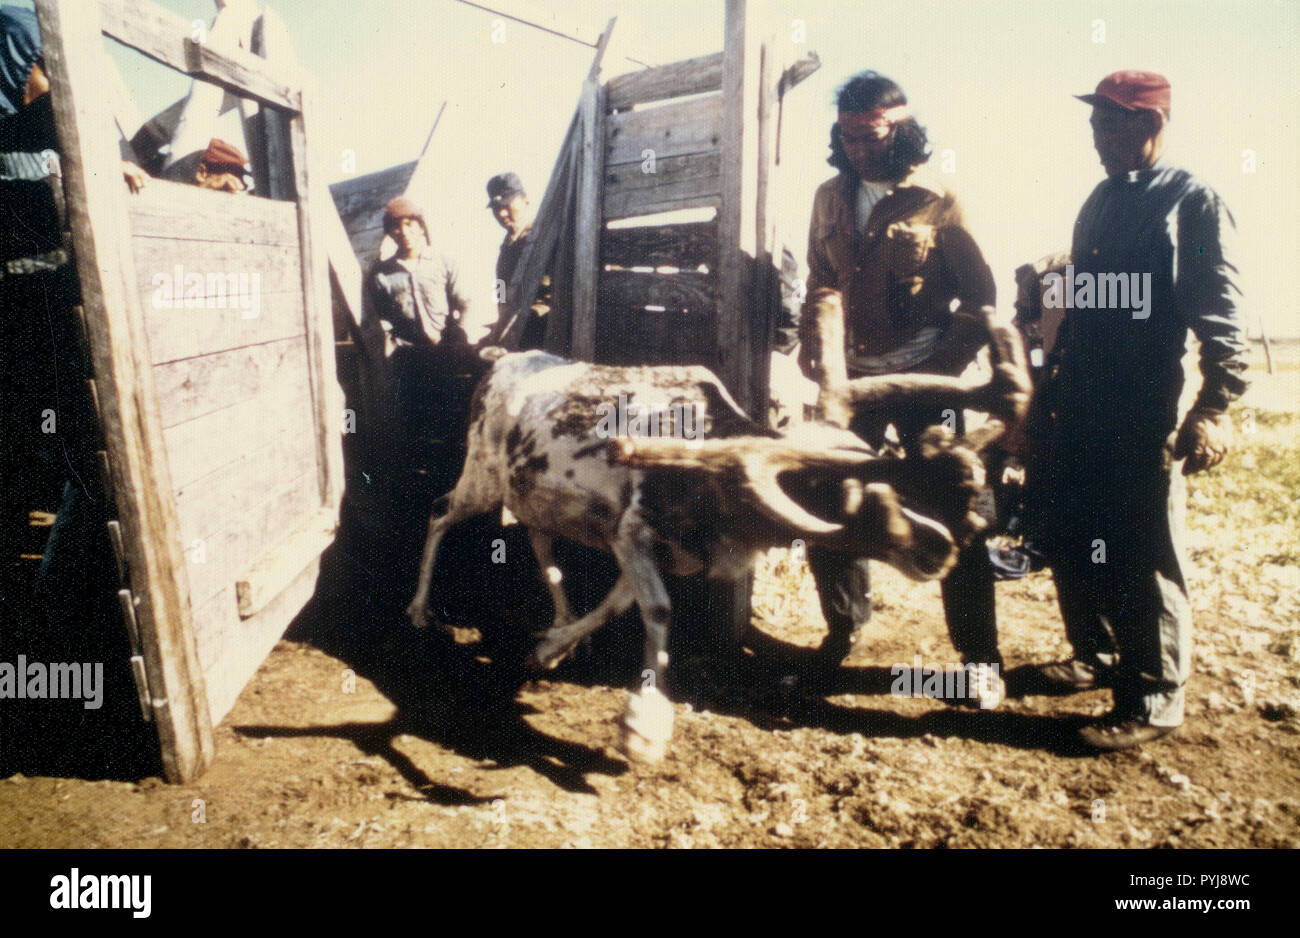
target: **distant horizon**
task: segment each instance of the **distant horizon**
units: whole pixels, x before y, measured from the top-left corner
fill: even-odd
[[[799,3],[765,2],[778,36],[820,55],[823,67],[786,97],[777,208],[781,237],[804,266],[812,191],[834,172],[825,162],[835,89],[852,73],[870,66],[898,81],[931,139],[934,173],[957,194],[999,285],[999,309],[1010,311],[1016,266],[1068,247],[1073,220],[1088,193],[1104,177],[1091,145],[1086,106],[1072,99],[1118,68],[1147,68],[1169,76],[1174,91],[1167,155],[1218,191],[1237,219],[1245,326],[1255,336],[1262,318],[1270,338],[1300,338],[1290,274],[1300,260],[1300,71],[1291,47],[1300,30],[1300,3],[1172,0],[1134,7],[1116,0],[1058,3],[1011,0],[972,7],[927,0],[879,0],[868,9],[847,0],[809,0]],[[449,104],[430,149],[436,176],[424,198],[441,246],[452,245],[472,285],[475,321],[491,320],[491,272],[502,233],[484,207],[486,178],[508,169],[520,174],[535,204],[540,203],[593,50],[452,0],[266,0],[287,24],[300,64],[317,77],[325,120],[313,143],[332,155],[332,182],[405,163],[418,156],[442,100]],[[619,16],[602,79],[637,68],[627,57],[660,64],[722,50],[723,0],[643,2],[482,0],[592,40],[611,16]],[[134,76],[126,56],[115,54],[146,118],[186,93],[186,76],[159,80],[153,67]],[[188,19],[209,22],[216,12],[212,0],[155,0]]]

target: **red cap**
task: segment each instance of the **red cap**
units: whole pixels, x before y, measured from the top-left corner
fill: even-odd
[[[397,227],[402,219],[409,218],[418,220],[427,233],[428,229],[422,210],[411,200],[401,195],[390,200],[386,205],[383,217],[383,224],[386,231],[390,231]]]
[[[1078,99],[1094,106],[1101,99],[1130,111],[1142,109],[1162,111],[1169,118],[1171,111],[1171,86],[1165,77],[1156,73],[1134,70],[1125,70],[1112,73],[1101,80],[1092,95],[1074,95]]]
[[[202,155],[202,161],[210,167],[227,166],[237,167],[244,170],[247,166],[248,159],[239,149],[228,143],[217,138],[212,138],[207,148]]]

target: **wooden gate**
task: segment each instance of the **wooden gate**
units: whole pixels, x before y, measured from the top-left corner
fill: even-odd
[[[117,516],[110,524],[123,580],[120,595],[145,715],[157,728],[165,775],[174,782],[200,775],[213,756],[212,726],[228,712],[242,688],[313,591],[320,552],[333,536],[343,484],[340,432],[343,413],[334,365],[329,282],[321,222],[333,208],[306,146],[312,125],[311,94],[300,73],[241,51],[194,40],[189,22],[143,0],[36,0],[62,160],[108,474]],[[101,86],[104,35],[165,65],[259,103],[271,194],[285,201],[218,193],[154,179],[135,197],[121,184],[116,134]]]
[[[543,275],[550,270],[553,286],[545,343],[547,350],[571,358],[607,364],[703,364],[718,374],[737,401],[756,421],[767,422],[770,343],[780,305],[779,250],[774,210],[781,109],[785,93],[819,66],[815,53],[793,62],[784,57],[792,43],[765,36],[754,0],[727,0],[723,52],[647,69],[599,83],[600,66],[613,21],[598,42],[596,56],[535,222],[537,235],[520,260],[506,296],[511,309],[518,311],[503,343],[516,348]],[[733,636],[739,636],[749,622],[749,589],[746,583],[731,597],[718,597]],[[707,217],[681,223],[654,217],[687,210]]]

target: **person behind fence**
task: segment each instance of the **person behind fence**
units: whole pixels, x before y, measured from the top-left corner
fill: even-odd
[[[50,81],[45,71],[41,34],[33,11],[5,5],[0,8],[0,322],[5,332],[0,340],[0,524],[0,561],[5,602],[15,598],[14,561],[28,539],[28,512],[33,508],[59,508],[44,549],[36,584],[39,593],[56,570],[72,570],[90,547],[88,531],[102,526],[87,509],[90,501],[103,502],[93,455],[100,435],[85,383],[90,367],[82,355],[75,307],[81,301],[75,261],[65,245],[63,215],[65,200]],[[120,140],[122,176],[131,192],[139,192],[147,181],[128,144]]]
[[[1230,441],[1227,406],[1245,391],[1246,350],[1239,309],[1240,291],[1231,240],[1236,224],[1220,196],[1189,172],[1168,162],[1162,154],[1171,112],[1171,86],[1163,76],[1145,71],[1118,71],[1101,80],[1094,93],[1075,96],[1090,105],[1093,142],[1107,176],[1088,197],[1075,221],[1070,267],[1047,283],[1043,303],[1066,306],[1051,359],[1051,432],[1043,459],[1047,475],[1041,486],[1050,520],[1046,543],[1073,660],[1039,666],[1038,675],[1057,693],[1111,687],[1114,707],[1106,717],[1079,730],[1083,742],[1098,750],[1126,749],[1171,733],[1182,723],[1191,651],[1191,616],[1184,545],[1185,475],[1212,468],[1224,458]],[[1179,400],[1185,381],[1182,363],[1189,328],[1199,340],[1200,388],[1190,412],[1179,420]]]
[[[381,421],[379,451],[388,461],[388,470],[396,475],[419,469],[453,484],[459,469],[442,457],[463,444],[463,432],[457,430],[464,421],[451,419],[468,405],[453,398],[459,389],[448,383],[472,352],[460,321],[470,307],[454,261],[433,250],[424,211],[405,196],[388,201],[383,214],[384,231],[397,247],[393,256],[376,261],[367,276],[361,330],[367,368],[382,384],[376,391],[381,404],[373,418]]]
[[[178,160],[164,171],[163,177],[174,181],[197,185],[201,188],[232,193],[246,193],[254,188],[253,176],[248,159],[236,146],[218,138],[212,138],[204,151],[194,153]]]
[[[981,310],[995,303],[995,281],[953,195],[919,169],[930,158],[925,131],[913,117],[906,96],[895,82],[871,70],[850,77],[837,94],[838,119],[832,127],[829,163],[840,172],[816,191],[808,244],[808,295],[824,287],[840,291],[843,299],[847,361],[850,377],[908,371],[955,376],[963,372],[985,342]],[[979,538],[960,553],[957,564],[941,585],[945,614],[953,644],[966,664],[1002,665],[997,643],[992,575],[985,542]],[[871,613],[868,562],[815,546],[808,551],[808,561],[817,584],[829,633],[821,648],[823,659],[837,662],[847,655]],[[910,450],[927,427],[945,422],[960,434],[961,415],[927,411],[888,419],[864,414],[850,428],[876,447],[883,444],[888,424],[892,422],[900,444]],[[799,363],[807,375],[821,355],[810,316],[801,320]],[[993,706],[1002,691],[1000,678],[982,705]]]
[[[506,292],[526,247],[532,242],[533,209],[520,179],[513,171],[493,176],[487,183],[488,207],[507,234],[500,247],[495,272],[495,287],[498,299],[498,318],[483,344],[495,344],[503,339],[514,318],[506,304]],[[514,333],[521,336],[517,350],[523,351],[543,348],[548,314],[550,308],[551,286],[549,274],[544,274],[536,297],[529,308],[527,321]]]

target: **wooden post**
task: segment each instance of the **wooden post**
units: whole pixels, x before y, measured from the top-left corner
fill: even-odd
[[[288,112],[262,103],[258,115],[262,138],[257,142],[264,161],[266,196],[278,200],[291,200],[295,198]],[[251,44],[253,53],[265,59],[281,62],[296,68],[297,63],[283,23],[273,10],[267,9],[260,16],[258,29],[254,30]]]
[[[581,145],[579,152],[574,253],[572,326],[570,356],[579,360],[594,361],[596,340],[596,299],[600,265],[599,250],[603,216],[602,184],[605,151],[604,90],[597,79],[589,78],[584,84],[579,108],[581,131]]]
[[[576,198],[570,175],[570,160],[577,160],[580,168],[583,164],[578,155],[586,143],[582,121],[583,103],[588,98],[587,87],[594,84],[598,90],[596,101],[600,126],[594,121],[588,125],[593,135],[603,124],[603,100],[598,81],[604,55],[617,20],[616,16],[610,19],[599,39],[578,109],[571,122],[534,224],[536,235],[530,239],[519,259],[507,292],[507,307],[514,312],[514,319],[496,339],[508,349],[517,349],[524,330],[527,312],[535,299],[543,276],[553,259],[566,204]],[[597,176],[588,197],[594,192],[597,237],[601,221],[600,180]],[[596,151],[603,167],[603,130],[600,136],[594,138]],[[593,323],[595,288],[593,281],[590,291]],[[598,258],[598,243],[588,248]],[[570,329],[570,337],[576,334]]]
[[[778,51],[789,46],[769,37],[760,45],[755,210],[754,314],[751,322],[752,346],[750,384],[755,406],[761,411],[753,416],[765,424],[770,394],[770,356],[774,322],[781,305],[780,285],[781,243],[776,209],[777,199],[777,156],[780,146],[780,105],[785,72],[785,57]]]
[[[187,781],[199,775],[213,759],[214,743],[205,687],[194,640],[186,563],[181,547],[179,529],[127,221],[127,191],[120,174],[120,155],[99,78],[103,59],[99,4],[72,0],[36,0],[67,189],[69,211],[106,445],[110,456],[118,516],[123,532],[128,574],[165,775],[170,781]]]
[[[719,297],[717,327],[721,377],[742,408],[756,421],[767,422],[767,392],[768,344],[766,304],[773,300],[767,284],[771,257],[767,228],[771,212],[768,166],[775,150],[770,141],[759,143],[772,133],[771,107],[764,105],[768,85],[776,86],[771,74],[780,71],[769,66],[765,76],[757,0],[727,0],[722,71],[722,196],[719,217]],[[725,634],[738,643],[749,626],[753,573],[733,587],[719,586],[713,600],[721,609],[726,623]]]
[[[727,0],[722,79],[722,196],[719,214],[719,302],[717,327],[721,378],[743,409],[757,420],[763,417],[766,403],[754,400],[752,379],[753,343],[756,338],[752,328],[753,314],[752,261],[756,257],[757,129],[760,54],[749,0]]]
[[[325,183],[325,175],[307,144],[309,127],[317,127],[314,89],[307,85],[301,92],[301,110],[290,122],[294,176],[297,195],[304,309],[318,456],[318,476],[323,507],[337,510],[341,499],[344,483],[340,430],[343,413],[342,394],[336,379],[332,307],[327,273],[328,258],[324,225],[313,225],[312,218],[325,219],[326,213],[335,211]]]

